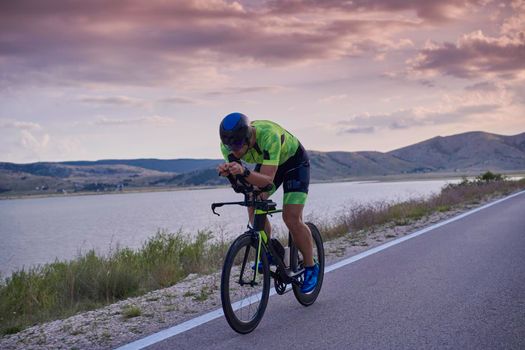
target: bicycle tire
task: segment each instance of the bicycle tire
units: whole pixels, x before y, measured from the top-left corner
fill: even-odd
[[[262,284],[262,292],[254,294],[249,285],[239,283],[236,274],[246,273],[247,281],[250,280],[255,272],[255,259],[258,241],[254,239],[251,233],[245,233],[237,238],[230,247],[226,255],[221,278],[221,298],[222,306],[226,320],[232,329],[237,332],[242,334],[246,334],[252,332],[257,327],[263,316],[268,302],[270,286],[270,270],[264,245],[261,253],[262,271],[257,273],[261,280]],[[251,309],[253,295],[255,301],[260,298],[259,304],[256,309],[253,316],[247,320],[242,319],[242,311],[247,308]],[[240,260],[244,260],[244,272],[242,267],[243,263],[239,261],[238,254],[242,257]],[[249,297],[243,296],[244,292],[250,295]],[[247,288],[240,293],[239,289]],[[246,300],[246,305],[242,305]]]
[[[314,290],[309,293],[302,293],[300,286],[294,284],[292,288],[295,296],[298,302],[304,306],[309,306],[313,304],[317,298],[321,290],[324,276],[325,259],[324,252],[324,248],[321,234],[317,228],[313,223],[307,222],[306,224],[309,228],[312,234],[313,239],[314,243],[314,257],[316,257],[319,268],[318,282]],[[296,253],[299,250],[295,249]]]

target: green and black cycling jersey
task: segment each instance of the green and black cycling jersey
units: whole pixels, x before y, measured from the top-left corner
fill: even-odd
[[[297,138],[276,123],[264,120],[257,120],[250,123],[256,130],[256,143],[254,147],[250,148],[246,154],[242,158],[243,161],[254,164],[271,165],[277,166],[281,165],[295,154],[300,144]],[[221,142],[221,150],[224,157],[227,162],[230,152]]]
[[[255,171],[259,171],[262,165],[278,166],[277,172],[274,179],[274,186],[270,193],[273,194],[278,187],[283,183],[284,195],[284,204],[305,204],[309,185],[310,173],[309,160],[306,152],[298,139],[286,130],[274,122],[263,120],[252,121],[251,125],[256,129],[256,142],[254,146],[248,149],[246,153],[241,159],[247,163],[256,164]],[[226,147],[221,142],[221,149],[224,159],[229,162],[232,156]]]

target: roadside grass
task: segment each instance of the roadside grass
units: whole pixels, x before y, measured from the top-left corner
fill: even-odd
[[[136,306],[132,305],[130,305],[128,306],[123,308],[122,311],[122,316],[126,319],[128,319],[141,316],[142,314],[142,312],[140,308]]]
[[[138,250],[132,250],[128,248],[118,248],[104,256],[98,255],[92,250],[72,261],[60,261],[13,272],[11,276],[0,282],[0,335],[17,333],[25,328],[45,321],[68,317],[82,311],[92,310],[114,302],[173,285],[192,273],[205,274],[217,271],[220,267],[229,245],[223,240],[214,240],[210,232],[200,231],[194,239],[182,232],[174,233],[159,231]]]
[[[505,195],[521,189],[525,189],[525,178],[517,181],[506,180],[500,175],[488,172],[479,176],[473,180],[464,179],[458,184],[449,184],[443,187],[439,193],[427,198],[414,199],[399,203],[378,202],[345,208],[340,214],[330,220],[320,223],[319,228],[326,240],[334,239],[348,234],[357,238],[362,235],[364,230],[387,224],[391,224],[399,226],[407,225],[411,222],[436,212],[445,212],[461,205],[478,204],[491,196],[498,195]]]
[[[139,249],[117,248],[104,256],[98,255],[92,250],[71,261],[60,261],[13,272],[9,277],[0,280],[0,335],[13,334],[38,323],[67,317],[82,311],[92,310],[114,302],[176,284],[191,273],[208,274],[219,270],[230,243],[223,238],[216,240],[210,231],[201,231],[193,238],[182,232],[172,233],[160,230]],[[460,205],[478,203],[493,195],[510,193],[525,188],[525,179],[514,181],[483,179],[479,177],[473,181],[464,179],[461,183],[446,185],[440,193],[426,199],[416,199],[398,203],[381,202],[348,208],[331,220],[318,223],[324,239],[329,240],[346,235],[357,243],[366,236],[366,230],[383,224],[404,225],[437,211],[441,212],[450,210]],[[137,308],[123,309],[123,317],[128,318],[140,316],[141,310]],[[206,300],[212,291],[202,289],[200,293],[190,295],[197,301]]]

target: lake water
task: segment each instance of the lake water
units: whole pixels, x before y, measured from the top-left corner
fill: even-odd
[[[216,189],[100,195],[8,200],[0,201],[0,271],[4,276],[17,269],[60,259],[70,259],[92,248],[103,254],[117,245],[136,248],[162,228],[172,232],[181,230],[193,235],[198,229],[210,229],[229,237],[234,237],[244,231],[247,223],[246,208],[238,206],[228,206],[217,209],[222,216],[214,216],[210,209],[211,202],[242,200],[242,196],[227,188]],[[459,180],[433,180],[427,181],[393,182],[351,182],[312,184],[305,212],[306,217],[315,215],[316,220],[328,219],[334,216],[344,207],[379,201],[399,201],[428,195],[438,192],[445,184]],[[270,219],[276,228],[284,231],[284,225],[278,215]],[[282,190],[280,189],[272,198],[280,205],[282,201]]]

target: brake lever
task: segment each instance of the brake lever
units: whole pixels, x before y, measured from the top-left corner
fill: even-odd
[[[220,216],[220,214],[215,211],[215,208],[220,207],[221,207],[224,205],[220,203],[219,204],[215,203],[214,202],[211,206],[212,211],[215,215]]]

